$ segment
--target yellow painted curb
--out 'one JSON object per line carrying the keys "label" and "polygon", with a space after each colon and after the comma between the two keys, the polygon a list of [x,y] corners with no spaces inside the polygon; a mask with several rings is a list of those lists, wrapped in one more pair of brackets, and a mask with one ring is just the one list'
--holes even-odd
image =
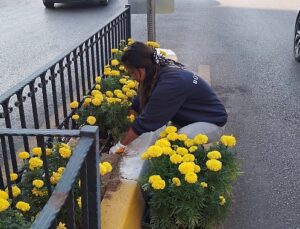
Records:
{"label": "yellow painted curb", "polygon": [[118,190],[114,192],[110,192],[108,198],[104,198],[101,203],[101,229],[141,229],[141,224],[142,216],[144,211],[145,203],[141,191],[137,182],[132,180],[121,180]]}

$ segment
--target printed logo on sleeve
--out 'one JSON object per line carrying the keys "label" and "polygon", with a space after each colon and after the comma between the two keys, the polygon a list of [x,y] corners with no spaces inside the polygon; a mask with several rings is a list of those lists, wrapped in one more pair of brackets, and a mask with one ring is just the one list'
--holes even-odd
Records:
{"label": "printed logo on sleeve", "polygon": [[197,75],[193,74],[193,82],[194,84],[198,84],[198,81],[199,77]]}

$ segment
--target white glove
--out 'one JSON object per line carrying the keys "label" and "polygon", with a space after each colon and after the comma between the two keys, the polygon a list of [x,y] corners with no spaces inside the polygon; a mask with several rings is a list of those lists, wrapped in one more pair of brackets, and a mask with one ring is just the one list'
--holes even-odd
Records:
{"label": "white glove", "polygon": [[116,145],[112,146],[109,151],[109,154],[117,154],[115,153],[121,154],[125,152],[126,146],[120,143],[120,140]]}

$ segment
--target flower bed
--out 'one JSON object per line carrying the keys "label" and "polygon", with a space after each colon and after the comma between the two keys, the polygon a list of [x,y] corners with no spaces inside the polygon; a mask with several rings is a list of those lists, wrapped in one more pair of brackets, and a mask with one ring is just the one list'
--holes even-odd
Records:
{"label": "flower bed", "polygon": [[141,158],[144,160],[149,160],[149,169],[146,175],[142,180],[141,184],[143,189],[148,197],[148,201],[150,213],[149,226],[152,228],[168,229],[173,228],[212,228],[218,224],[225,216],[230,205],[232,194],[232,183],[237,177],[239,173],[239,164],[236,158],[236,153],[231,149],[236,143],[234,136],[222,136],[220,142],[208,148],[203,147],[208,140],[207,136],[200,134],[193,139],[187,139],[186,135],[177,133],[176,127],[169,126],[160,134],[161,138],[156,141],[154,145],[149,147],[147,151],[142,154]]}

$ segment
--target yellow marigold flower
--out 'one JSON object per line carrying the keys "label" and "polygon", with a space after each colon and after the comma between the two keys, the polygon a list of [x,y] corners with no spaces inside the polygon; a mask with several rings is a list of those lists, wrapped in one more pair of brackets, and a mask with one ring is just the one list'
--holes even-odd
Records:
{"label": "yellow marigold flower", "polygon": [[120,93],[116,93],[116,96],[121,99],[124,99],[125,97],[125,96],[122,92]]}
{"label": "yellow marigold flower", "polygon": [[192,139],[188,139],[184,141],[184,145],[189,148],[193,146],[194,144],[194,140]]}
{"label": "yellow marigold flower", "polygon": [[176,186],[180,186],[181,184],[181,182],[179,178],[177,177],[173,177],[172,179],[172,183]]}
{"label": "yellow marigold flower", "polygon": [[134,122],[135,118],[136,117],[132,114],[128,116],[127,117],[127,118],[131,123]]}
{"label": "yellow marigold flower", "polygon": [[41,147],[33,147],[35,148],[31,148],[33,149],[31,150],[33,155],[41,157],[40,156],[42,155],[42,151]]}
{"label": "yellow marigold flower", "polygon": [[[13,185],[12,188],[13,197],[16,197],[20,195],[21,194],[21,190],[15,185]],[[5,190],[8,194],[8,188],[7,188]]]}
{"label": "yellow marigold flower", "polygon": [[101,90],[101,85],[100,84],[96,84],[95,87],[96,90]]}
{"label": "yellow marigold flower", "polygon": [[81,117],[77,114],[73,114],[75,115],[72,115],[72,119],[76,121]]}
{"label": "yellow marigold flower", "polygon": [[173,133],[177,132],[177,128],[174,126],[168,126],[168,128],[167,126],[165,130],[164,130],[167,134],[172,133]]}
{"label": "yellow marigold flower", "polygon": [[10,173],[10,180],[13,181],[17,180],[18,178],[18,174],[14,173]]}
{"label": "yellow marigold flower", "polygon": [[28,152],[24,151],[22,153],[21,151],[18,155],[19,158],[24,160],[29,158],[30,156]]}
{"label": "yellow marigold flower", "polygon": [[108,172],[107,167],[105,166],[101,163],[99,163],[99,167],[100,175],[103,176],[107,174]]}
{"label": "yellow marigold flower", "polygon": [[179,170],[181,174],[186,174],[192,172],[194,172],[194,169],[195,163],[191,162],[184,162],[180,164],[178,168],[178,170]]}
{"label": "yellow marigold flower", "polygon": [[130,88],[135,88],[136,84],[133,80],[128,80],[126,83],[126,85]]}
{"label": "yellow marigold flower", "polygon": [[102,165],[106,167],[108,173],[112,171],[112,169],[113,169],[111,164],[108,162],[103,162]]}
{"label": "yellow marigold flower", "polygon": [[167,139],[169,139],[171,141],[176,141],[178,138],[178,134],[176,133],[170,133],[167,135]]}
{"label": "yellow marigold flower", "polygon": [[107,97],[113,97],[113,93],[110,91],[106,91],[106,93],[105,93]]}
{"label": "yellow marigold flower", "polygon": [[111,48],[111,51],[114,55],[114,53],[118,53],[119,50],[117,48],[113,48],[112,50]]}
{"label": "yellow marigold flower", "polygon": [[169,139],[160,139],[156,141],[155,144],[156,145],[162,147],[170,147],[171,145],[171,143],[167,140]]}
{"label": "yellow marigold flower", "polygon": [[79,104],[77,101],[74,101],[70,103],[70,108],[74,109],[78,108]]}
{"label": "yellow marigold flower", "polygon": [[166,137],[167,135],[168,134],[164,131],[160,132],[159,136],[162,138]]}
{"label": "yellow marigold flower", "polygon": [[219,161],[215,159],[211,159],[207,161],[206,164],[207,168],[212,171],[216,172],[222,169],[222,162]]}
{"label": "yellow marigold flower", "polygon": [[208,186],[209,185],[205,182],[201,182],[200,185],[202,188],[207,188]]}
{"label": "yellow marigold flower", "polygon": [[117,95],[118,93],[122,93],[123,92],[119,89],[115,89],[117,90],[114,90],[114,94]]}
{"label": "yellow marigold flower", "polygon": [[112,76],[120,76],[120,71],[116,70],[112,70],[111,73]]}
{"label": "yellow marigold flower", "polygon": [[224,205],[226,202],[226,201],[225,197],[221,195],[220,197],[219,195],[219,203],[220,205]]}
{"label": "yellow marigold flower", "polygon": [[87,120],[86,120],[89,125],[94,125],[96,122],[96,118],[93,116],[88,116]]}
{"label": "yellow marigold flower", "polygon": [[194,171],[195,173],[199,173],[201,171],[201,167],[200,166],[195,164],[194,167]]}
{"label": "yellow marigold flower", "polygon": [[194,152],[199,148],[196,146],[192,146],[189,148],[189,152],[193,153]]}
{"label": "yellow marigold flower", "polygon": [[111,62],[112,67],[113,66],[115,66],[119,65],[119,61],[117,59],[113,59]]}
{"label": "yellow marigold flower", "polygon": [[153,145],[155,146],[150,146],[147,150],[148,154],[152,157],[160,157],[162,154],[162,148],[159,146]]}
{"label": "yellow marigold flower", "polygon": [[198,178],[196,173],[192,172],[190,172],[185,175],[185,180],[189,183],[193,184],[196,183]]}
{"label": "yellow marigold flower", "polygon": [[122,91],[125,92],[125,93],[130,91],[131,89],[126,85],[125,84],[122,88]]}
{"label": "yellow marigold flower", "polygon": [[170,155],[172,152],[173,151],[171,147],[164,147],[166,146],[162,147],[163,154],[168,155]]}
{"label": "yellow marigold flower", "polygon": [[95,106],[100,106],[101,104],[101,100],[97,98],[93,98],[95,99],[92,99],[92,104]]}
{"label": "yellow marigold flower", "polygon": [[125,68],[122,64],[120,67],[119,65],[119,70],[122,71],[126,70],[125,69]]}
{"label": "yellow marigold flower", "polygon": [[[128,79],[122,78],[118,81],[122,84],[125,84],[126,84],[127,80]],[[126,85],[122,86],[124,87]]]}
{"label": "yellow marigold flower", "polygon": [[69,158],[71,155],[71,150],[68,148],[63,147],[59,149],[59,154],[60,154],[62,158]]}
{"label": "yellow marigold flower", "polygon": [[9,198],[8,193],[0,189],[0,199],[4,199],[7,200]]}
{"label": "yellow marigold flower", "polygon": [[166,185],[164,180],[156,180],[151,184],[154,190],[155,188],[156,190],[161,189],[161,190],[165,188],[165,184]]}
{"label": "yellow marigold flower", "polygon": [[56,228],[57,229],[67,229],[67,226],[66,228],[65,223],[59,222],[59,223]]}
{"label": "yellow marigold flower", "polygon": [[221,136],[221,140],[220,138],[222,144],[228,147],[234,147],[236,144],[236,139],[232,134],[231,136],[227,135],[225,135]]}
{"label": "yellow marigold flower", "polygon": [[177,153],[183,156],[183,155],[188,154],[188,150],[186,148],[182,147],[178,147],[176,150]]}
{"label": "yellow marigold flower", "polygon": [[98,76],[96,77],[95,78],[95,82],[99,84],[101,83],[102,79],[102,77]]}
{"label": "yellow marigold flower", "polygon": [[10,203],[5,199],[0,199],[0,212],[2,212],[8,209],[10,205]]}
{"label": "yellow marigold flower", "polygon": [[29,163],[29,167],[31,170],[35,170],[33,169],[38,168],[43,166],[43,162],[40,158],[36,157],[31,157],[33,158],[30,158],[28,162]]}
{"label": "yellow marigold flower", "polygon": [[36,188],[33,188],[31,192],[32,192],[32,194],[38,197],[41,197],[47,195],[47,191],[43,191]]}
{"label": "yellow marigold flower", "polygon": [[174,155],[170,156],[170,161],[174,164],[178,164],[182,162],[182,156],[178,154],[172,154]]}
{"label": "yellow marigold flower", "polygon": [[125,92],[127,97],[132,98],[134,95],[130,90],[126,92]]}
{"label": "yellow marigold flower", "polygon": [[151,185],[154,181],[161,180],[162,180],[162,179],[160,175],[151,175],[148,180],[148,181]]}
{"label": "yellow marigold flower", "polygon": [[44,185],[44,181],[39,179],[36,179],[32,181],[32,185],[36,187],[37,188],[42,188]]}
{"label": "yellow marigold flower", "polygon": [[184,155],[183,156],[183,162],[193,162],[195,160],[195,156],[192,154],[186,154]]}
{"label": "yellow marigold flower", "polygon": [[129,92],[135,96],[136,95],[137,95],[136,91],[132,89],[130,89]]}
{"label": "yellow marigold flower", "polygon": [[111,70],[104,70],[104,75],[107,76],[111,75]]}
{"label": "yellow marigold flower", "polygon": [[221,157],[221,153],[218,151],[210,151],[209,153],[208,151],[207,157],[210,159],[220,159]]}
{"label": "yellow marigold flower", "polygon": [[91,93],[92,96],[94,96],[98,94],[100,94],[102,93],[98,90],[92,90]]}
{"label": "yellow marigold flower", "polygon": [[51,185],[52,183],[53,185],[58,183],[61,178],[61,174],[57,172],[53,172],[51,177],[50,178]]}
{"label": "yellow marigold flower", "polygon": [[89,106],[92,100],[90,97],[84,99],[84,104],[85,106]]}
{"label": "yellow marigold flower", "polygon": [[52,154],[52,149],[50,148],[46,148],[46,155],[48,156]]}
{"label": "yellow marigold flower", "polygon": [[185,134],[178,134],[178,140],[183,141],[187,140],[187,135]]}
{"label": "yellow marigold flower", "polygon": [[144,152],[141,156],[142,161],[143,160],[146,160],[150,158],[150,154],[149,156],[148,152]]}
{"label": "yellow marigold flower", "polygon": [[195,136],[194,139],[194,143],[198,145],[206,144],[208,142],[208,138],[207,136],[202,134],[199,134]]}
{"label": "yellow marigold flower", "polygon": [[79,207],[80,208],[82,208],[82,205],[81,196],[76,199],[76,200]]}
{"label": "yellow marigold flower", "polygon": [[65,169],[65,167],[59,167],[57,171],[58,173],[63,174],[63,173]]}
{"label": "yellow marigold flower", "polygon": [[154,41],[147,41],[146,44],[151,47],[154,48],[159,48],[160,47],[159,43],[158,43]]}

